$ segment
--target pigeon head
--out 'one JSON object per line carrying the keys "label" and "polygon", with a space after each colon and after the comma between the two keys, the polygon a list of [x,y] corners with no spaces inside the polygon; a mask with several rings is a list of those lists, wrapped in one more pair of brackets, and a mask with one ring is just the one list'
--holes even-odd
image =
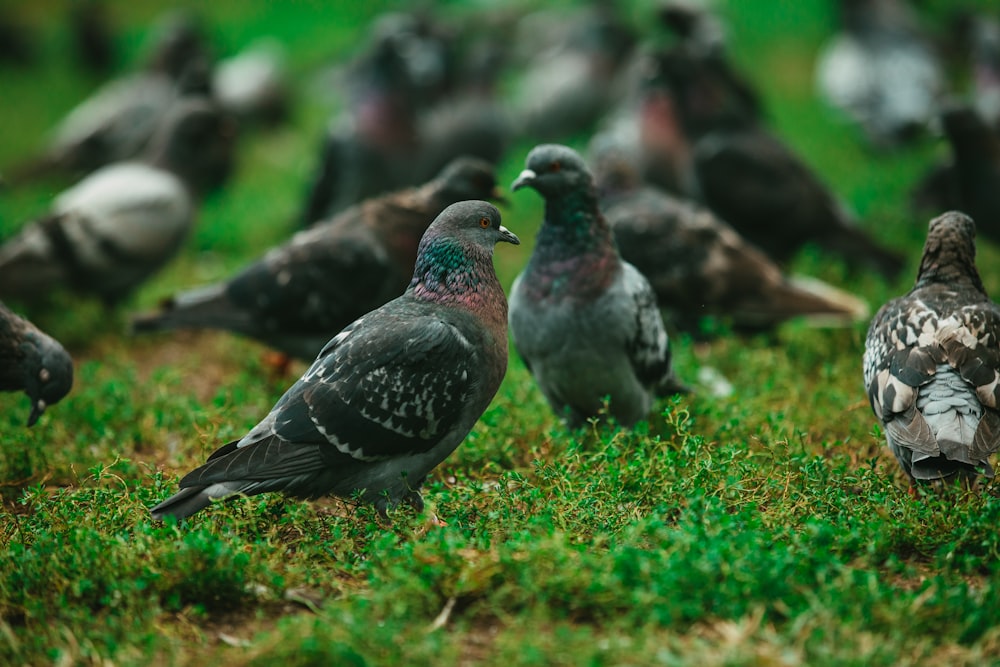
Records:
{"label": "pigeon head", "polygon": [[33,426],[48,406],[55,404],[69,392],[73,381],[73,369],[71,357],[58,342],[45,334],[37,331],[31,331],[26,336],[21,346],[24,357],[24,389],[31,402],[31,410],[27,425]]}
{"label": "pigeon head", "polygon": [[441,186],[441,194],[448,202],[489,199],[502,202],[506,201],[497,186],[495,168],[487,161],[477,158],[465,156],[454,159],[443,169],[438,178]]}
{"label": "pigeon head", "polygon": [[969,216],[956,211],[949,211],[931,220],[918,274],[916,286],[920,287],[936,283],[950,285],[963,282],[972,286],[985,295],[986,293],[975,264],[975,224]]}
{"label": "pigeon head", "polygon": [[219,187],[228,177],[233,167],[236,132],[235,121],[207,99],[201,98],[190,98],[178,103],[161,122],[151,140],[150,151],[150,163],[169,170],[181,177],[197,194],[203,194]]}
{"label": "pigeon head", "polygon": [[556,144],[541,144],[531,150],[526,159],[526,167],[512,184],[511,189],[515,191],[523,187],[531,187],[547,199],[560,197],[577,192],[591,190],[593,186],[593,179],[580,155],[569,147]]}
{"label": "pigeon head", "polygon": [[470,200],[453,204],[444,210],[431,224],[421,239],[413,278],[409,288],[417,297],[444,300],[477,292],[484,283],[494,284],[499,288],[492,262],[492,257],[495,244],[501,241],[519,245],[520,239],[501,224],[501,216],[496,207],[486,201]]}

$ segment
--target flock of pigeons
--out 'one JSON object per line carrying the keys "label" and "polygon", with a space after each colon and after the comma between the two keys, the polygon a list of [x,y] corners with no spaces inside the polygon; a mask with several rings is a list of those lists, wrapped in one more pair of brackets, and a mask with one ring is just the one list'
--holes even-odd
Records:
{"label": "flock of pigeons", "polygon": [[[152,509],[153,516],[184,518],[225,497],[277,491],[296,497],[361,497],[383,513],[403,500],[421,508],[420,488],[428,473],[460,444],[492,400],[506,372],[508,335],[555,413],[573,427],[605,415],[626,428],[647,417],[656,398],[691,390],[673,374],[666,325],[695,332],[706,315],[726,321],[735,331],[761,331],[798,316],[841,326],[868,318],[867,303],[829,284],[786,275],[782,266],[807,242],[840,256],[855,270],[897,277],[905,258],[874,240],[817,174],[768,128],[761,97],[728,61],[724,26],[710,11],[689,1],[665,0],[656,9],[657,37],[644,40],[604,1],[573,14],[499,12],[456,30],[428,12],[384,15],[371,26],[364,49],[336,74],[347,103],[325,132],[299,216],[303,229],[225,281],[174,294],[154,312],[134,315],[133,332],[212,327],[246,336],[312,364],[255,427],[180,480],[180,492]],[[1000,28],[995,17],[974,17],[963,24],[976,35],[972,66],[976,106],[947,102],[943,69],[902,0],[842,0],[843,31],[823,50],[816,72],[821,93],[858,122],[879,150],[913,140],[938,120],[953,149],[953,161],[935,168],[915,189],[914,202],[943,213],[931,221],[915,288],[879,310],[869,326],[863,380],[891,450],[913,482],[993,475],[988,457],[1000,447],[1000,311],[986,295],[974,262],[976,224],[985,236],[1000,240]],[[81,179],[54,199],[50,211],[0,243],[0,298],[23,304],[43,303],[53,290],[69,289],[117,307],[182,249],[204,195],[224,186],[232,171],[238,130],[289,120],[290,89],[279,48],[265,42],[228,61],[216,61],[197,19],[173,14],[160,27],[143,67],[104,86],[70,113],[41,153],[3,171],[9,187],[40,176]],[[72,388],[73,362],[60,344],[0,303],[0,390],[25,390],[31,401],[30,425]],[[520,242],[501,222],[495,166],[512,143],[536,143],[511,189],[532,188],[544,199],[544,216],[530,258],[506,298],[493,267],[494,245]],[[585,155],[554,142],[596,129]],[[500,73],[513,66],[524,72],[517,91],[501,94]],[[100,21],[78,19],[76,24],[99,35]]]}

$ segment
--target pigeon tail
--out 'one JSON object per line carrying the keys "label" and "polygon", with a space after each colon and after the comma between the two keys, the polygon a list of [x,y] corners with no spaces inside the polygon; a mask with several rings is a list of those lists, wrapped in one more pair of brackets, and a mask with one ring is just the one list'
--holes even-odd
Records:
{"label": "pigeon tail", "polygon": [[174,517],[178,521],[190,516],[210,505],[213,500],[206,492],[206,487],[188,487],[152,508],[150,512],[153,519],[162,520],[170,516]]}
{"label": "pigeon tail", "polygon": [[164,299],[159,311],[137,315],[133,317],[130,324],[132,333],[141,333],[189,328],[198,329],[216,329],[243,332],[253,331],[253,323],[251,314],[234,306],[226,295],[227,284],[221,283],[187,291]]}
{"label": "pigeon tail", "polygon": [[752,321],[758,318],[761,322],[774,323],[797,317],[801,317],[814,326],[842,326],[863,320],[870,315],[869,304],[854,295],[814,278],[803,276],[791,276],[776,285],[773,291],[769,292],[766,301],[753,304],[755,310],[746,312],[740,321]]}

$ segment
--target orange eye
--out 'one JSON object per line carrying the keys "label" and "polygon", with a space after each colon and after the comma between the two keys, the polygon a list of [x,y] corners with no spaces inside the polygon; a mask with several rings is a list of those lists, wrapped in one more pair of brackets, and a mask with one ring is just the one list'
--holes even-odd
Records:
{"label": "orange eye", "polygon": [[481,228],[485,229],[491,226],[491,222],[488,217],[484,217],[480,219],[479,223],[481,227]]}
{"label": "orange eye", "polygon": [[552,163],[551,162],[550,171],[554,173],[561,171],[561,163],[557,161]]}

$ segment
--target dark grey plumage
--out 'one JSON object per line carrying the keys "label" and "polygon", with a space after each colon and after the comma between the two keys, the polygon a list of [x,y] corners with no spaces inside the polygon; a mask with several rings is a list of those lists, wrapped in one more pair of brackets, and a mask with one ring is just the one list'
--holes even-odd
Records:
{"label": "dark grey plumage", "polygon": [[989,458],[1000,446],[1000,414],[997,407],[1000,387],[1000,308],[988,298],[975,265],[975,226],[971,218],[959,212],[948,212],[931,221],[915,286],[909,293],[886,303],[875,316],[868,331],[863,363],[865,387],[874,412],[883,426],[889,448],[911,480],[920,481],[955,478],[974,479],[978,472],[993,477]]}
{"label": "dark grey plumage", "polygon": [[427,474],[460,444],[491,401],[504,375],[507,362],[507,303],[491,262],[497,241],[518,243],[517,237],[501,226],[498,209],[483,201],[466,201],[451,205],[433,222],[422,239],[413,277],[405,294],[358,319],[330,340],[304,375],[282,397],[267,416],[244,437],[217,450],[205,464],[180,480],[181,492],[151,509],[154,518],[190,516],[217,499],[279,490],[294,497],[355,496],[375,504],[381,513],[405,499],[421,508],[419,489]]}
{"label": "dark grey plumage", "polygon": [[195,217],[200,187],[227,174],[232,159],[234,134],[227,120],[211,103],[193,99],[173,108],[148,148],[145,159],[115,163],[98,170],[56,197],[49,214],[28,224],[0,247],[0,295],[24,299],[45,298],[54,288],[63,287],[98,296],[110,305],[118,302],[173,257],[188,234]]}
{"label": "dark grey plumage", "polygon": [[861,227],[845,206],[806,164],[778,139],[758,126],[712,131],[694,145],[693,164],[699,195],[708,207],[737,230],[748,240],[779,262],[788,261],[805,243],[813,243],[843,258],[850,266],[874,269],[888,278],[896,277],[904,264],[900,254],[879,244]]}
{"label": "dark grey plumage", "polygon": [[494,169],[490,164],[471,158],[460,158],[449,165],[437,178],[419,188],[409,189],[368,200],[295,235],[290,241],[273,249],[226,281],[173,296],[155,313],[139,316],[132,321],[135,332],[183,328],[211,328],[229,330],[257,339],[293,356],[311,361],[332,335],[357,318],[401,294],[411,279],[419,242],[427,227],[447,206],[460,200],[498,198]]}
{"label": "dark grey plumage", "polygon": [[29,427],[35,424],[46,408],[58,402],[70,391],[73,380],[73,367],[71,357],[58,342],[40,330],[32,323],[9,310],[4,304],[0,302],[0,391],[24,391],[31,401],[31,410],[27,423]]}
{"label": "dark grey plumage", "polygon": [[816,280],[808,281],[786,277],[775,263],[707,209],[642,183],[635,161],[614,147],[592,143],[592,162],[599,193],[601,208],[613,231],[621,256],[636,267],[648,279],[656,294],[660,306],[669,312],[671,322],[696,331],[702,317],[709,316],[721,319],[742,330],[765,330],[793,317],[814,316],[815,321],[825,324],[848,323],[870,315],[867,306],[861,299]]}
{"label": "dark grey plumage", "polygon": [[673,374],[667,337],[651,286],[637,269],[620,258],[607,223],[598,206],[597,193],[591,175],[580,156],[565,146],[545,144],[534,147],[512,189],[531,186],[545,198],[545,215],[528,265],[516,280],[511,293],[510,326],[514,344],[555,412],[574,426],[599,414],[605,397],[610,397],[609,413],[626,427],[646,417],[656,395],[674,393],[681,389]]}

